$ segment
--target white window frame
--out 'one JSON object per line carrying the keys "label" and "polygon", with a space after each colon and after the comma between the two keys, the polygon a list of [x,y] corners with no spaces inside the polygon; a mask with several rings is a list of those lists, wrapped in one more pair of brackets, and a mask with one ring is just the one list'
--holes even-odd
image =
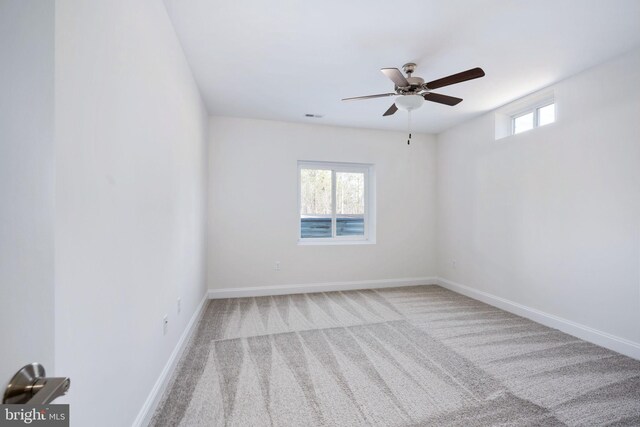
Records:
{"label": "white window frame", "polygon": [[[334,162],[316,161],[298,161],[297,176],[297,236],[299,245],[324,245],[347,244],[371,244],[375,243],[375,192],[374,165],[370,164]],[[331,196],[332,210],[331,225],[332,237],[312,238],[302,238],[301,203],[301,169],[332,170],[332,192]],[[337,236],[336,191],[336,172],[357,173],[364,173],[364,236]]]}
{"label": "white window frame", "polygon": [[[551,105],[555,105],[555,99],[547,99],[533,105],[529,105],[526,109],[522,110],[515,114],[511,115],[511,135],[518,135],[535,129],[541,126],[539,122],[539,110],[543,108]],[[519,133],[515,133],[515,123],[516,119],[531,113],[533,113],[533,126],[531,129]],[[555,123],[556,121],[556,113],[554,109],[554,121],[543,126]]]}

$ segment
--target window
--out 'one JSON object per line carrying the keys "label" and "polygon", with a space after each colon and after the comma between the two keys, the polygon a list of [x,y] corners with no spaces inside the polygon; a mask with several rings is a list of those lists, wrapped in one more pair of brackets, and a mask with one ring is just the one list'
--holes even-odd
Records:
{"label": "window", "polygon": [[536,106],[528,110],[519,113],[519,114],[512,116],[512,134],[516,134],[530,130],[537,127],[543,126],[555,122],[555,104],[552,102]]}
{"label": "window", "polygon": [[298,162],[299,208],[299,243],[373,243],[372,196],[371,178],[373,169],[373,165],[344,163],[312,162]]}
{"label": "window", "polygon": [[534,128],[544,126],[555,122],[557,109],[554,88],[547,88],[512,102],[497,109],[494,114],[495,132],[495,139],[500,140],[512,136],[518,134],[534,129]]}
{"label": "window", "polygon": [[532,129],[534,126],[534,113],[530,112],[513,118],[513,133],[516,134]]}
{"label": "window", "polygon": [[547,124],[553,123],[555,120],[555,105],[553,103],[537,109],[538,115],[538,126],[543,126]]}

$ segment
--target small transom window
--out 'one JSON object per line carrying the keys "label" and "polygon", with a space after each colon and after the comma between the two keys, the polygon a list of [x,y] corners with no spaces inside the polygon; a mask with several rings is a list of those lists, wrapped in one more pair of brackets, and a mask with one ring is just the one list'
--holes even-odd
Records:
{"label": "small transom window", "polygon": [[518,134],[533,129],[533,128],[543,126],[555,122],[555,103],[551,102],[543,105],[536,106],[512,116],[512,134]]}

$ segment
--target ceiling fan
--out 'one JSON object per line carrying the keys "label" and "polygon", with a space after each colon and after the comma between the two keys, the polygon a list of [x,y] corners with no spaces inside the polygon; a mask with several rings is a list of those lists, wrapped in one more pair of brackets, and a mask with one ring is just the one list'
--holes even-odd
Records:
{"label": "ceiling fan", "polygon": [[392,96],[400,96],[382,116],[388,116],[392,115],[399,109],[410,111],[419,108],[423,104],[425,100],[451,106],[457,105],[463,99],[431,92],[432,90],[447,86],[482,77],[485,75],[484,71],[478,67],[429,82],[425,84],[424,79],[417,77],[411,77],[416,67],[416,63],[407,63],[402,67],[407,76],[406,78],[398,68],[382,68],[381,72],[394,82],[394,92],[342,99],[343,101],[354,100],[378,98]]}

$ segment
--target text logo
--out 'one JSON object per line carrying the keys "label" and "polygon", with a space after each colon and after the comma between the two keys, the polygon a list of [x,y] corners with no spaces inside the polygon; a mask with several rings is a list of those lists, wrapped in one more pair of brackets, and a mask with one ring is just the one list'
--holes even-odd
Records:
{"label": "text logo", "polygon": [[0,405],[0,427],[30,426],[47,427],[69,427],[69,405],[55,404],[57,405]]}

